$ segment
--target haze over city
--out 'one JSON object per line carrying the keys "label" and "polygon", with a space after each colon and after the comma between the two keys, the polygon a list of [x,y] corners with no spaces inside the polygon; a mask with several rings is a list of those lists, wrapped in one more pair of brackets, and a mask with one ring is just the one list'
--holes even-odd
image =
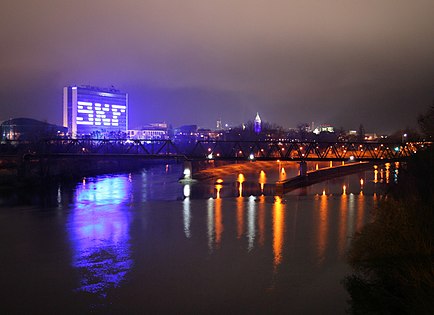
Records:
{"label": "haze over city", "polygon": [[210,2],[193,0],[181,1],[87,1],[61,2],[42,0],[37,3],[4,1],[0,15],[0,35],[2,42],[0,65],[0,121],[16,117],[28,117],[62,124],[62,87],[73,84],[113,87],[129,93],[129,125],[133,127],[150,122],[164,121],[175,126],[192,123],[213,128],[217,119],[235,125],[253,119],[258,111],[263,120],[291,128],[302,122],[324,123],[346,128],[356,128],[362,123],[368,131],[391,132],[397,129],[416,126],[416,117],[430,106],[434,98],[434,1],[371,1],[367,2],[345,1],[228,1]]}

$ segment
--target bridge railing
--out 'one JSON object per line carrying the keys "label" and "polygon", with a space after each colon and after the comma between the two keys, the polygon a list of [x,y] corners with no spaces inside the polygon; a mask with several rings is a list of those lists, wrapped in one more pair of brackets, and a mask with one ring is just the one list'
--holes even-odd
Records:
{"label": "bridge railing", "polygon": [[0,147],[0,154],[20,155],[24,154],[55,155],[131,155],[154,157],[183,157],[187,159],[254,160],[339,160],[343,161],[350,160],[366,161],[379,160],[402,160],[431,144],[424,142],[390,143],[358,142],[305,142],[283,141],[225,141],[205,140],[185,142],[176,142],[172,140],[126,139],[46,139],[38,142],[12,141],[2,143]]}
{"label": "bridge railing", "polygon": [[198,141],[194,149],[186,155],[192,158],[227,159],[273,160],[339,160],[343,161],[348,160],[398,160],[408,157],[427,145],[426,143],[389,143],[355,142],[320,142],[264,141]]}
{"label": "bridge railing", "polygon": [[182,155],[181,150],[170,140],[141,140],[119,139],[50,139],[43,142],[44,150],[41,151],[46,154],[83,154],[104,155],[108,155],[112,154],[153,156]]}

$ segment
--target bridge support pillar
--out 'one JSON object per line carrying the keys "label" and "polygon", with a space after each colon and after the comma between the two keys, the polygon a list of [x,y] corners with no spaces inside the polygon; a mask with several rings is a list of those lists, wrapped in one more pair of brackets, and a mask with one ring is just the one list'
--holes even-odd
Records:
{"label": "bridge support pillar", "polygon": [[299,161],[299,170],[300,176],[305,176],[307,173],[307,163],[305,161],[301,161],[300,163]]}

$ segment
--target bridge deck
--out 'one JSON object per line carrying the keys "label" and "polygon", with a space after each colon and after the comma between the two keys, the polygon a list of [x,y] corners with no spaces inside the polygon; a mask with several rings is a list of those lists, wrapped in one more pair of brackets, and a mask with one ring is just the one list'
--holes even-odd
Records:
{"label": "bridge deck", "polygon": [[355,142],[304,142],[282,141],[199,141],[187,143],[176,142],[172,140],[139,140],[117,139],[50,139],[37,142],[27,142],[11,141],[3,143],[0,147],[0,155],[12,155],[30,158],[48,157],[52,158],[71,157],[77,156],[93,158],[130,158],[208,160],[253,160],[270,161],[274,160],[291,161],[393,161],[405,159],[432,143],[424,142],[391,143]]}

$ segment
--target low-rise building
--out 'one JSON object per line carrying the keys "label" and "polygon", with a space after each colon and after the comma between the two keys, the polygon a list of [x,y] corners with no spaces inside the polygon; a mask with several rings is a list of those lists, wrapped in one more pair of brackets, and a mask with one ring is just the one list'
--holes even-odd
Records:
{"label": "low-rise building", "polygon": [[1,138],[2,141],[8,140],[35,141],[43,139],[62,137],[67,136],[68,128],[61,126],[29,118],[17,118],[4,121],[0,126]]}
{"label": "low-rise building", "polygon": [[146,125],[139,128],[133,129],[128,130],[128,138],[133,139],[155,139],[159,140],[163,139],[167,139],[169,138],[168,127],[166,123],[153,123]]}

